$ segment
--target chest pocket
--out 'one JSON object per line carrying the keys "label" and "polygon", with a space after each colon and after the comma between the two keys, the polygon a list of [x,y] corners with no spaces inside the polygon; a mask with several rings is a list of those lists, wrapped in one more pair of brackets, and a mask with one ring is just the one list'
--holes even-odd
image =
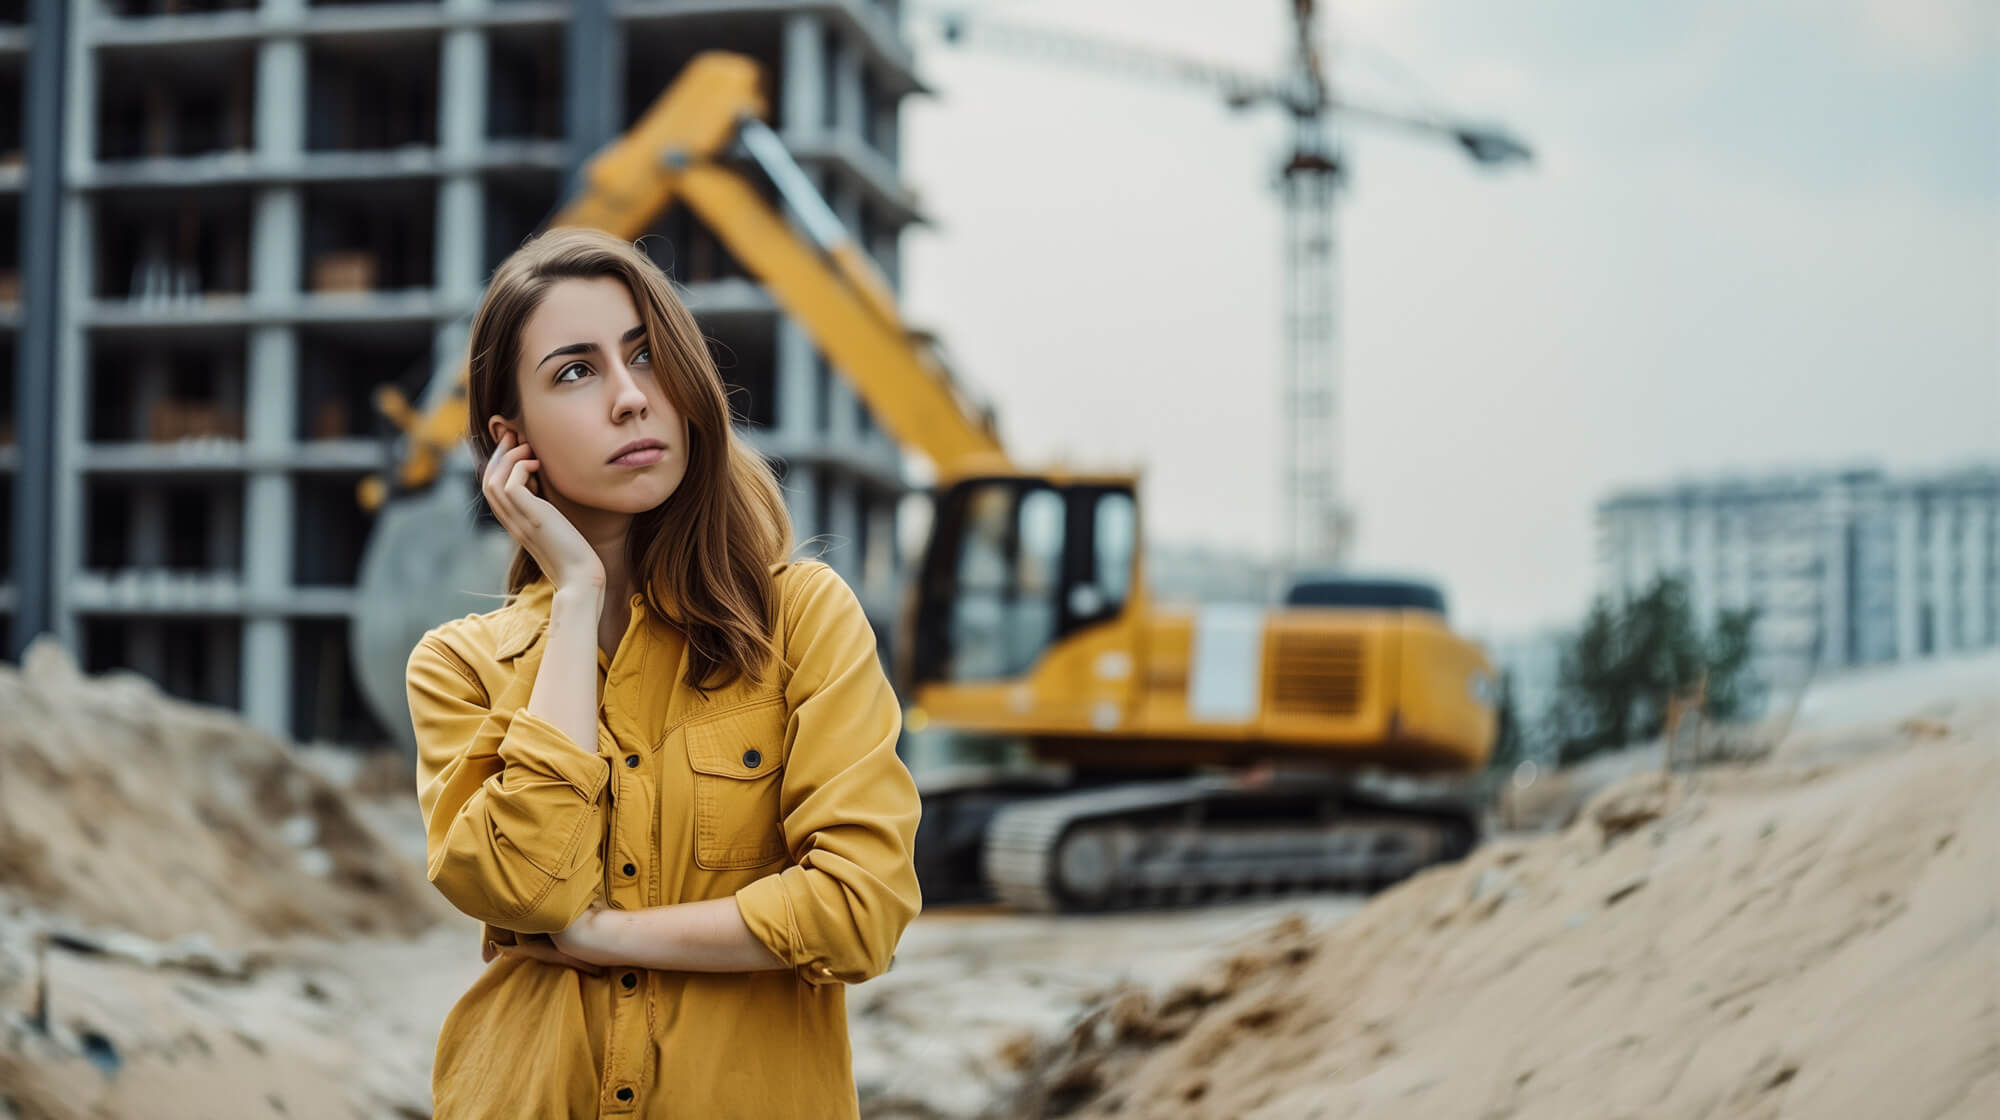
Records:
{"label": "chest pocket", "polygon": [[687,726],[684,735],[690,766],[693,771],[696,826],[695,864],[705,869],[722,870],[756,867],[776,861],[787,853],[782,828],[781,784],[785,757],[785,732],[789,714],[783,696]]}

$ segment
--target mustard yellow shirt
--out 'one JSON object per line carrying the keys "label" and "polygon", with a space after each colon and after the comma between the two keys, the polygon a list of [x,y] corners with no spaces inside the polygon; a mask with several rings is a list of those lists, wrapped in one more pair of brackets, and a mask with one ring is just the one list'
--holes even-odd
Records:
{"label": "mustard yellow shirt", "polygon": [[720,974],[609,968],[601,978],[532,960],[497,955],[444,1020],[432,1075],[436,1117],[820,1118],[857,1116],[843,988],[882,973],[921,903],[911,853],[921,807],[910,775],[896,754],[901,710],[878,660],[875,636],[850,588],[824,563],[797,562],[777,568],[779,656],[761,684],[740,680],[705,697],[683,684],[685,641],[634,601],[631,621],[614,657],[599,656],[600,719],[593,753],[527,711],[553,595],[546,579],[529,586],[504,608],[435,627],[408,660],[408,692],[419,752],[417,782],[428,835],[428,877],[457,908],[485,924],[484,937],[506,943],[563,929],[595,901],[631,910],[734,895],[750,931],[792,970]]}

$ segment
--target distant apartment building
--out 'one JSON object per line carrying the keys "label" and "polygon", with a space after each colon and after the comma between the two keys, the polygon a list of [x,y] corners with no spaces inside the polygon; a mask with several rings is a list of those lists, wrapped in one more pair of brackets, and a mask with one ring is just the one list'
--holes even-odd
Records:
{"label": "distant apartment building", "polygon": [[1600,587],[1616,596],[1637,594],[1663,574],[1685,580],[1698,618],[1706,625],[1724,608],[1756,607],[1755,665],[1764,681],[1778,681],[1802,669],[1897,661],[2000,645],[2000,464],[1932,475],[1903,477],[1865,470],[1729,478],[1614,494],[1597,507]]}

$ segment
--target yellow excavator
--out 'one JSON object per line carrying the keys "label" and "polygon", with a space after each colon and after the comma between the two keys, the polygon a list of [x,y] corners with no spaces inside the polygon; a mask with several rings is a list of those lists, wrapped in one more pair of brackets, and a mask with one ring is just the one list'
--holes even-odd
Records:
{"label": "yellow excavator", "polygon": [[[988,897],[1040,911],[1119,908],[1306,887],[1378,885],[1466,851],[1477,839],[1479,816],[1463,779],[1484,765],[1495,733],[1492,667],[1479,647],[1448,627],[1440,593],[1423,583],[1335,576],[1298,580],[1277,608],[1217,604],[1168,610],[1148,596],[1137,477],[1024,468],[1008,458],[991,419],[901,318],[889,289],[767,125],[757,65],[737,55],[698,56],[638,123],[589,164],[577,196],[551,220],[637,237],[672,203],[685,203],[803,329],[897,443],[926,457],[937,471],[931,534],[904,591],[895,672],[911,730],[1021,745],[1035,765],[919,768],[926,806],[916,850],[927,903]],[[364,693],[389,726],[406,726],[400,670],[421,631],[468,608],[465,586],[499,586],[509,544],[501,533],[473,531],[464,497],[432,485],[467,429],[462,371],[457,382],[435,386],[421,409],[389,390],[378,401],[403,432],[393,473],[363,482],[359,498],[378,513],[363,563],[355,652]]]}

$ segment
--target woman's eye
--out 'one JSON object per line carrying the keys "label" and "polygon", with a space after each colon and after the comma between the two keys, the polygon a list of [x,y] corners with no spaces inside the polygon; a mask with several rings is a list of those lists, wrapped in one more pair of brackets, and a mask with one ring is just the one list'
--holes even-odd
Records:
{"label": "woman's eye", "polygon": [[[559,370],[554,380],[558,383],[577,380],[589,372],[589,368],[583,363],[572,363]],[[578,375],[575,377],[568,376],[574,371]]]}
{"label": "woman's eye", "polygon": [[642,347],[634,355],[631,364],[650,363],[650,347]]}

